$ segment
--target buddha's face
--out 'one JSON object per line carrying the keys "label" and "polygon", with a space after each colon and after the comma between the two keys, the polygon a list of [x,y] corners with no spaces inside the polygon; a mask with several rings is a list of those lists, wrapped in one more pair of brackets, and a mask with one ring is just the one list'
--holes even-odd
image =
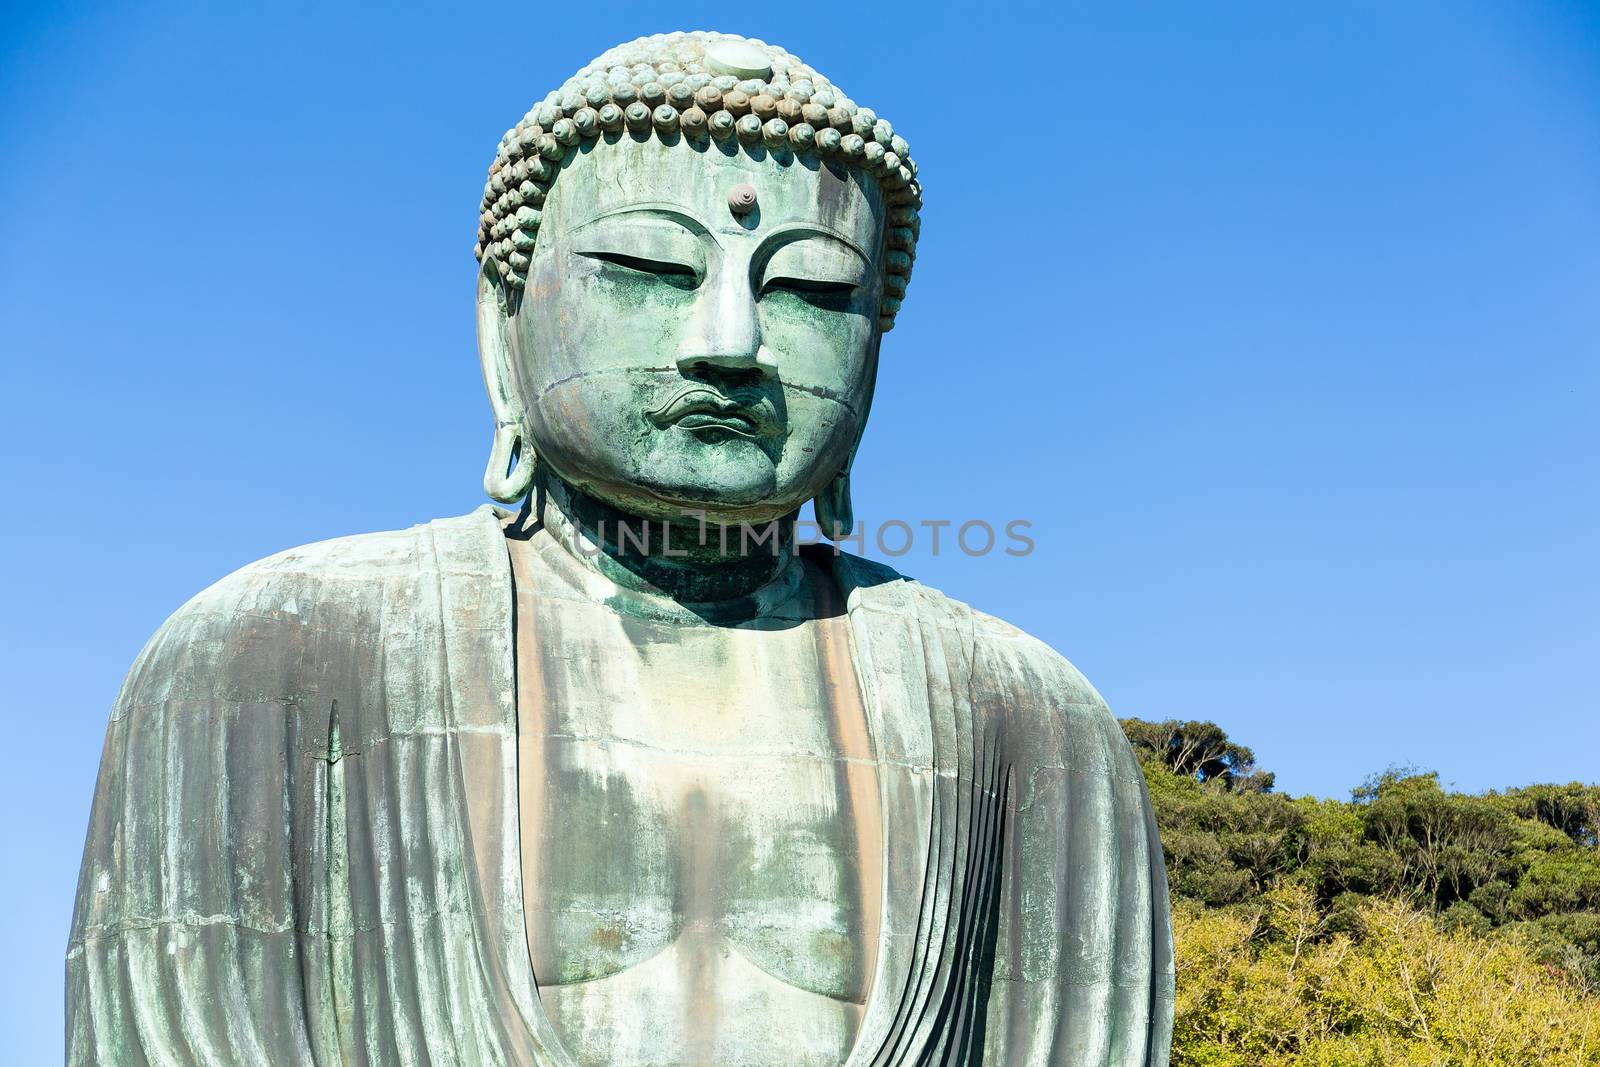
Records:
{"label": "buddha's face", "polygon": [[[641,515],[678,520],[685,509],[703,510],[713,521],[765,521],[796,511],[847,464],[867,414],[876,369],[885,205],[875,182],[855,171],[708,142],[667,144],[625,136],[613,143],[592,143],[569,159],[546,200],[524,292],[508,324],[507,339],[527,426],[539,456],[561,477],[619,508]],[[753,186],[756,206],[742,215],[730,205],[730,191]]]}

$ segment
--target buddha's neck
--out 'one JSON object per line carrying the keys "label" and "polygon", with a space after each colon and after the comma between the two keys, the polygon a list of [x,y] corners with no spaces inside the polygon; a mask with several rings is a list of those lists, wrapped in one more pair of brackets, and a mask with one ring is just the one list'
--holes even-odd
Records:
{"label": "buddha's neck", "polygon": [[647,519],[622,511],[564,482],[546,469],[533,496],[542,526],[578,559],[621,587],[664,595],[686,605],[742,601],[773,581],[794,558],[795,517],[791,515],[770,524],[720,526],[691,517],[683,522]]}

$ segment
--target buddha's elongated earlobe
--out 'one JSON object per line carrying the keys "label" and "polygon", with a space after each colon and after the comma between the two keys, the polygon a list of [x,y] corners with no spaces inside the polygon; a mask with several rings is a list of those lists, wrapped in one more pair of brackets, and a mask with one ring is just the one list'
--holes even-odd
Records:
{"label": "buddha's elongated earlobe", "polygon": [[848,469],[839,472],[813,500],[813,508],[816,519],[824,535],[835,541],[840,541],[849,535],[854,528],[853,505],[850,492],[850,474]]}
{"label": "buddha's elongated earlobe", "polygon": [[516,425],[497,426],[484,478],[484,488],[487,495],[499,502],[509,504],[520,503],[527,494],[532,484],[537,465],[536,455],[523,443],[523,433]]}
{"label": "buddha's elongated earlobe", "polygon": [[518,504],[530,490],[537,467],[537,458],[526,425],[520,393],[516,386],[516,373],[509,342],[508,294],[495,275],[495,265],[486,262],[479,278],[477,302],[480,359],[495,424],[495,433],[483,483],[486,494],[501,503]]}

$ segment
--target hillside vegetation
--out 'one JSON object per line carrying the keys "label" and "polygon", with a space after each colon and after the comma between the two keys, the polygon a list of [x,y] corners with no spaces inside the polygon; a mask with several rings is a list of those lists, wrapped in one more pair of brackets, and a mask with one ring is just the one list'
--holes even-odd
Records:
{"label": "hillside vegetation", "polygon": [[1394,769],[1371,779],[1344,801],[1280,795],[1251,752],[1210,722],[1122,722],[1144,769],[1162,836],[1173,898],[1178,984],[1173,1067],[1517,1067],[1600,1063],[1600,785],[1537,785],[1480,795],[1447,791],[1432,772]]}

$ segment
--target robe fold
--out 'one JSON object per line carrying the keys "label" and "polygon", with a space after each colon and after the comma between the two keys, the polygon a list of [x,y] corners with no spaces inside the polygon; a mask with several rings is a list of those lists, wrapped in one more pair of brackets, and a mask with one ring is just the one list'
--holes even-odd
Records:
{"label": "robe fold", "polygon": [[[573,1062],[542,1013],[524,923],[517,789],[516,628],[513,581],[500,515],[486,506],[467,516],[299,548],[246,567],[196,596],[160,628],[136,661],[110,715],[67,954],[67,1061],[71,1065],[396,1065],[565,1067]],[[1160,847],[1139,767],[1102,699],[1068,662],[1034,638],[874,563],[825,550],[816,554],[845,597],[882,805],[884,860],[878,963],[849,1067],[971,1063],[1076,1067],[1162,1067],[1168,1062],[1173,986],[1168,901]]]}

